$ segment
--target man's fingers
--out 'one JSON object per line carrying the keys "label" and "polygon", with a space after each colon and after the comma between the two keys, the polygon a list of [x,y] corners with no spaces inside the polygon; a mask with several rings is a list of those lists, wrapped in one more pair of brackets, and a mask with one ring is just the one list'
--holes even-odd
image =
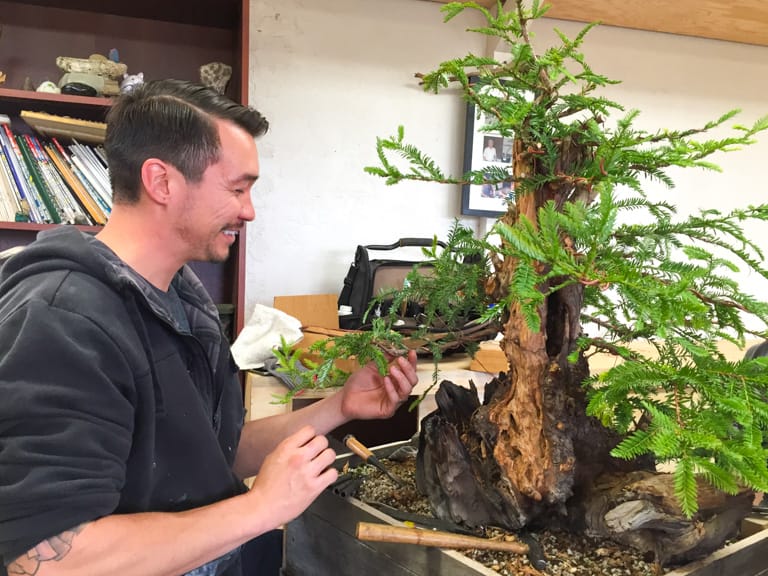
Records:
{"label": "man's fingers", "polygon": [[305,445],[317,436],[316,432],[312,426],[307,425],[302,427],[291,435],[286,438],[286,442],[290,443],[297,448]]}

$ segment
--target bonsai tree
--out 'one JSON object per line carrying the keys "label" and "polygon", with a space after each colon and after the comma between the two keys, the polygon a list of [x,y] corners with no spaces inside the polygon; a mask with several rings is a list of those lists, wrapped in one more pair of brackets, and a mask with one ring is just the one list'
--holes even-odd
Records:
{"label": "bonsai tree", "polygon": [[[505,61],[471,54],[441,63],[434,71],[417,75],[426,91],[457,90],[485,121],[484,131],[515,139],[511,166],[447,175],[425,154],[406,142],[403,128],[376,143],[380,165],[365,169],[393,184],[406,180],[441,182],[454,186],[507,183],[514,188],[506,209],[485,238],[475,239],[458,223],[443,254],[427,251],[436,260],[436,276],[426,280],[414,274],[410,286],[387,296],[394,304],[371,332],[336,339],[329,357],[354,353],[364,359],[376,357],[377,342],[408,346],[408,338],[439,355],[448,343],[461,341],[469,310],[477,323],[497,323],[509,369],[488,387],[482,404],[473,392],[443,384],[437,394],[439,412],[422,421],[418,478],[436,514],[470,525],[496,524],[515,529],[532,524],[559,522],[579,524],[655,553],[660,562],[684,560],[718,547],[750,509],[753,490],[768,491],[768,470],[763,442],[768,419],[768,363],[762,358],[730,363],[717,348],[722,340],[744,347],[746,336],[764,338],[768,304],[742,292],[732,276],[742,268],[768,278],[760,247],[742,232],[746,220],[768,220],[768,205],[750,206],[724,214],[714,208],[681,218],[670,198],[655,201],[644,194],[643,184],[652,179],[673,187],[669,167],[716,169],[709,156],[748,144],[768,126],[767,117],[750,126],[735,125],[728,136],[712,139],[707,133],[730,122],[738,112],[733,110],[699,128],[650,132],[635,127],[639,113],[601,96],[600,89],[615,82],[592,70],[579,50],[591,24],[572,39],[559,32],[560,45],[538,52],[529,33],[529,22],[547,11],[538,1],[514,0],[491,11],[473,2],[453,2],[442,7],[447,21],[466,9],[482,12],[486,24],[471,31],[500,39],[507,47]],[[424,326],[440,321],[442,331],[390,336],[399,309],[406,299],[425,303]],[[621,360],[604,373],[589,375],[589,357],[598,352],[612,354]],[[459,325],[445,322],[446,311],[454,310],[457,296],[471,298]],[[656,463],[666,463],[672,473],[655,473]]]}

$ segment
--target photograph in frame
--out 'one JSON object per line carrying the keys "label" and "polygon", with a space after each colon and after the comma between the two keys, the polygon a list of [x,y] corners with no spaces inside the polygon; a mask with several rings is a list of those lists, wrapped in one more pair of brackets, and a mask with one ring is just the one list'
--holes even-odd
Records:
{"label": "photograph in frame", "polygon": [[[474,102],[467,105],[463,172],[478,171],[488,167],[501,167],[511,171],[513,151],[514,137],[483,131],[482,128],[486,123],[484,116],[476,117]],[[508,182],[493,184],[464,184],[462,188],[462,201],[461,214],[494,217],[502,215],[508,209],[506,200],[513,192],[513,184]]]}

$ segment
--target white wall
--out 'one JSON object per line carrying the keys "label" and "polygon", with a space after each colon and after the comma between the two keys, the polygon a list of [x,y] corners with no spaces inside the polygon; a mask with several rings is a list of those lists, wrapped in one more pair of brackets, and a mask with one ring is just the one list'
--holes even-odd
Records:
{"label": "white wall", "polygon": [[375,139],[395,134],[399,124],[404,125],[407,139],[430,154],[445,170],[462,171],[464,106],[457,96],[425,94],[418,86],[414,73],[428,71],[443,59],[485,49],[484,40],[462,32],[467,26],[479,23],[476,15],[443,24],[439,4],[413,0],[255,0],[251,2],[250,103],[265,114],[271,122],[270,132],[259,142],[262,175],[253,192],[257,217],[248,227],[246,312],[256,303],[271,304],[274,294],[338,293],[358,243],[391,243],[401,237],[443,235],[460,212],[460,188],[414,182],[387,187],[382,179],[364,173],[363,167],[376,164]]}
{"label": "white wall", "polygon": [[[706,139],[732,135],[731,127],[736,123],[748,125],[768,114],[768,48],[743,44],[604,26],[598,26],[588,33],[583,49],[587,61],[594,71],[623,82],[602,92],[628,109],[641,110],[638,125],[646,130],[695,128],[719,117],[731,109],[741,109],[741,113]],[[681,215],[697,212],[701,209],[714,208],[725,212],[752,204],[768,203],[768,189],[763,172],[768,162],[768,131],[757,136],[757,143],[735,152],[713,155],[708,159],[722,167],[722,172],[688,168],[668,171],[677,185],[672,189],[655,182],[648,183],[643,189],[651,198],[664,199],[676,205]],[[556,41],[555,27],[573,39],[582,28],[582,24],[550,19],[534,22],[536,41],[546,46]],[[744,291],[768,300],[768,282],[756,275],[743,272],[737,275]],[[768,256],[768,224],[745,223],[747,234]]]}
{"label": "white wall", "polygon": [[[429,70],[445,59],[486,50],[484,39],[463,30],[480,22],[472,12],[444,25],[438,3],[409,0],[251,0],[250,102],[270,119],[271,131],[259,142],[262,175],[253,192],[257,218],[248,227],[246,311],[256,303],[271,304],[274,294],[337,293],[358,243],[389,243],[402,236],[444,235],[461,208],[459,187],[407,182],[390,188],[362,171],[365,166],[376,164],[375,139],[393,134],[400,123],[405,126],[407,139],[432,156],[446,171],[461,172],[465,107],[457,96],[423,94],[412,74]],[[738,120],[748,124],[768,111],[768,48],[604,27],[591,31],[584,50],[593,69],[624,82],[606,94],[628,107],[642,110],[642,125],[647,129],[697,126],[732,108],[744,109]],[[662,194],[679,203],[683,212],[716,205],[723,209],[763,201],[765,187],[762,169],[768,159],[768,137],[764,135],[758,145],[714,159],[725,169],[722,174],[692,170],[673,173],[678,185],[672,192],[650,187],[651,194]],[[543,45],[552,40],[554,24],[572,36],[581,25],[545,19],[534,26]],[[480,232],[488,223],[486,219],[463,218]],[[753,230],[768,251],[768,236],[763,228]],[[747,279],[747,288],[757,291],[756,279]]]}

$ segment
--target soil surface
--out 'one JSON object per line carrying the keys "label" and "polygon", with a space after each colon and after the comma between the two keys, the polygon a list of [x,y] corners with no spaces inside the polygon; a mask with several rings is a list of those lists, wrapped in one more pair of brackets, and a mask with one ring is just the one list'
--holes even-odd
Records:
{"label": "soil surface", "polygon": [[[460,552],[501,575],[508,576],[657,576],[675,567],[660,568],[651,560],[644,559],[641,553],[611,541],[568,532],[543,530],[522,535],[522,539],[531,538],[539,545],[546,565],[543,570],[537,569],[529,556],[485,550],[461,550]],[[404,481],[404,486],[400,487],[372,466],[366,465],[355,468],[353,474],[360,474],[364,477],[357,491],[357,498],[373,505],[379,503],[404,511],[428,516],[432,516],[427,500],[416,489],[414,459],[399,462],[383,459],[381,460],[393,474]],[[484,532],[476,532],[478,536],[502,539],[521,539],[521,535],[488,527]]]}

